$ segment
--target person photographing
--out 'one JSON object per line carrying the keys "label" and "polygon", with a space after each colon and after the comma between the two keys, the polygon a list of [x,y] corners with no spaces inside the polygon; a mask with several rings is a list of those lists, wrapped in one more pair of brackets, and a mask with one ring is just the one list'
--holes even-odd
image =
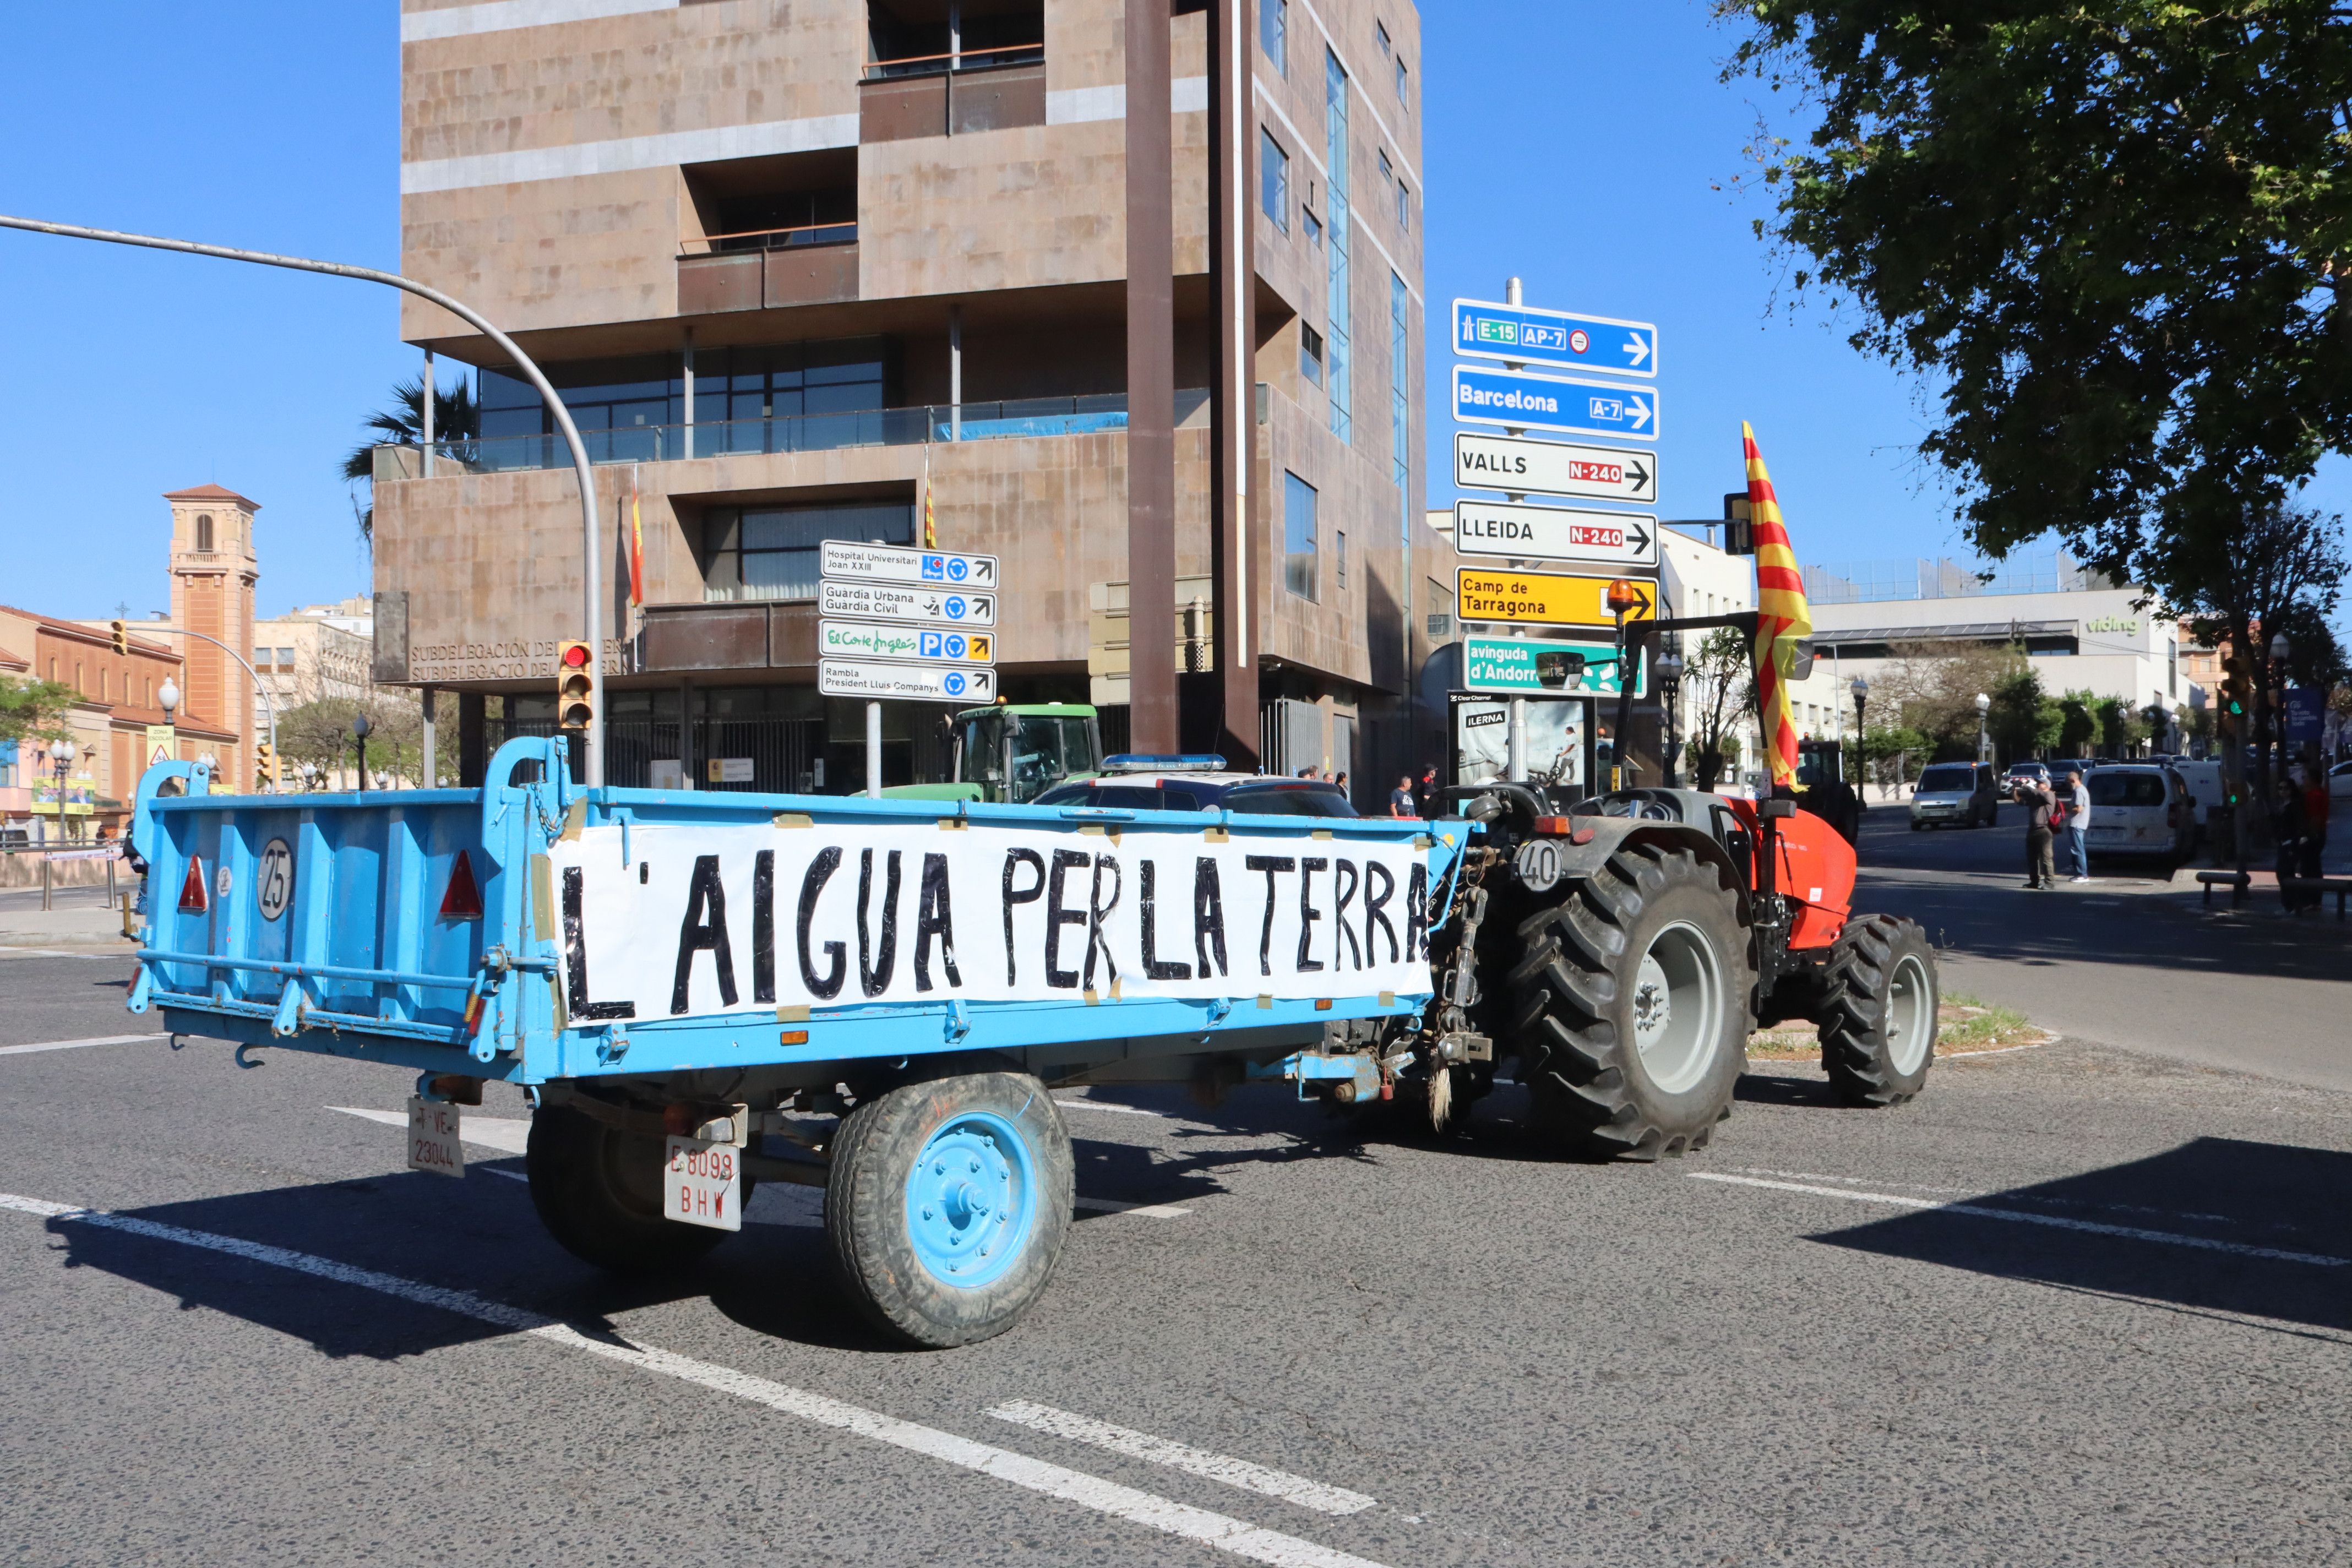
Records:
{"label": "person photographing", "polygon": [[2057,798],[2048,786],[2030,778],[2019,780],[2013,787],[2013,798],[2029,811],[2026,841],[2028,879],[2024,886],[2032,889],[2046,889],[2054,885],[2055,876],[2053,862],[2053,815],[2057,810]]}

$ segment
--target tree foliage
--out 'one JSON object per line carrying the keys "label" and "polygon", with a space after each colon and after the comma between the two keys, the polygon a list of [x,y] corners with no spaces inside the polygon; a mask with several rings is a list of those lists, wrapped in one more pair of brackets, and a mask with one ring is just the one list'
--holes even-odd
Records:
{"label": "tree foliage", "polygon": [[1726,765],[1736,765],[1740,752],[1738,735],[1745,730],[1755,709],[1756,700],[1748,640],[1738,630],[1724,627],[1711,630],[1686,659],[1685,683],[1692,702],[1693,726],[1686,752],[1698,791],[1713,792]]}
{"label": "tree foliage", "polygon": [[0,677],[0,741],[47,742],[68,736],[70,729],[63,722],[64,715],[83,700],[71,685],[55,681]]}
{"label": "tree foliage", "polygon": [[[379,445],[422,447],[425,390],[421,377],[394,384],[392,407],[376,411],[361,426],[375,437],[357,444],[345,457],[341,476],[347,481],[373,480],[374,449]],[[480,436],[480,415],[469,385],[461,378],[453,388],[435,387],[435,443],[471,440]],[[373,506],[361,512],[360,524],[363,535],[372,535]]]}

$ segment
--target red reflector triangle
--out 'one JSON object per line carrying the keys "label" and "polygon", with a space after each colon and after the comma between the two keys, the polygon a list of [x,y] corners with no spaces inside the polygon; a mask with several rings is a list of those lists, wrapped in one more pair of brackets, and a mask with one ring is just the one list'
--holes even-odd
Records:
{"label": "red reflector triangle", "polygon": [[439,910],[439,918],[446,920],[478,920],[484,913],[479,889],[467,853],[461,850],[457,856]]}
{"label": "red reflector triangle", "polygon": [[208,908],[206,880],[200,857],[191,857],[177,907],[182,912],[205,912]]}

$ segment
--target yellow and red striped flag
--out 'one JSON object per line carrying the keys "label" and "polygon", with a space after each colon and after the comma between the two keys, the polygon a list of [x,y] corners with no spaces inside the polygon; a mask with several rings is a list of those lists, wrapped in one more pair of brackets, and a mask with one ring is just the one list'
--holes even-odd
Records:
{"label": "yellow and red striped flag", "polygon": [[641,606],[644,602],[644,572],[641,509],[639,497],[632,487],[631,528],[628,560],[630,582],[630,604]]}
{"label": "yellow and red striped flag", "polygon": [[1772,484],[1750,426],[1743,421],[1743,447],[1758,581],[1759,614],[1755,655],[1759,698],[1773,785],[1792,785],[1797,773],[1800,738],[1788,689],[1789,672],[1800,640],[1810,637],[1813,630],[1801,567],[1794,554]]}
{"label": "yellow and red striped flag", "polygon": [[923,481],[922,526],[922,547],[926,549],[938,549],[931,483],[927,468]]}

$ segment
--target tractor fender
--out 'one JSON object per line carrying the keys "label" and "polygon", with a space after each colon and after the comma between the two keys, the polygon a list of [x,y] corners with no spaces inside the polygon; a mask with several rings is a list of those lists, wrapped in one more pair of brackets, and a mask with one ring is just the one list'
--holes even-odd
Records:
{"label": "tractor fender", "polygon": [[1533,895],[1551,894],[1560,886],[1591,879],[1617,852],[1650,846],[1686,853],[1717,868],[1736,897],[1741,925],[1750,925],[1749,888],[1741,868],[1717,837],[1689,824],[1667,821],[1578,816],[1572,836],[1531,837],[1521,842],[1511,860],[1513,879]]}

